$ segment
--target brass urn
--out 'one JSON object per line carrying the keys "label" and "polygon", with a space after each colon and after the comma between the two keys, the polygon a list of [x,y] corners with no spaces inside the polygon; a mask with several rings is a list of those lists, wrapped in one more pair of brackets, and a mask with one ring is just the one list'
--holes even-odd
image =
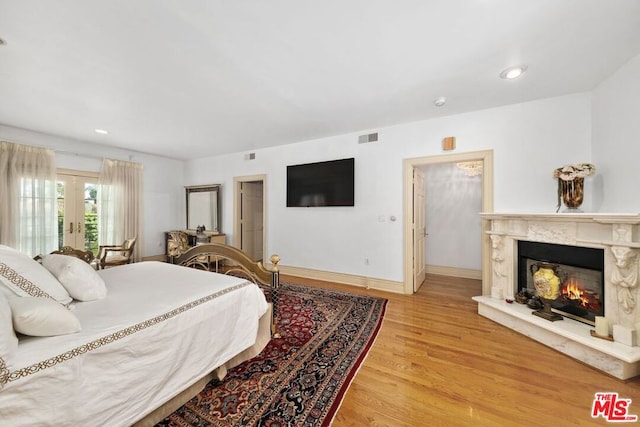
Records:
{"label": "brass urn", "polygon": [[543,308],[539,310],[534,311],[533,314],[550,321],[563,320],[562,316],[551,311],[551,302],[557,299],[560,295],[560,287],[563,281],[563,275],[559,265],[545,262],[538,262],[530,266],[530,270],[532,275],[533,284],[537,295],[543,302]]}

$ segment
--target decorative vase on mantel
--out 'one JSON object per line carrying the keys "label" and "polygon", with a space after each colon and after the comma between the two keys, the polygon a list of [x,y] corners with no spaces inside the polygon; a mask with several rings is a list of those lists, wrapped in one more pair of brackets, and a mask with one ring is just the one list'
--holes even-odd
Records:
{"label": "decorative vase on mantel", "polygon": [[584,197],[584,178],[595,173],[595,166],[588,163],[582,163],[573,165],[567,165],[554,170],[554,177],[558,182],[558,200],[556,213],[560,208],[562,200],[567,208],[562,212],[583,212],[579,208],[583,201]]}

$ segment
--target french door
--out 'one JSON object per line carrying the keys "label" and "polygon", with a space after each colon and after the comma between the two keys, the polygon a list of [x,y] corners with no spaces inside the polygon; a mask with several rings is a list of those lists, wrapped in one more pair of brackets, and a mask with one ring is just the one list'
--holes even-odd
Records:
{"label": "french door", "polygon": [[57,179],[58,225],[58,247],[69,246],[78,249],[90,249],[96,256],[98,251],[98,233],[97,226],[98,214],[97,205],[98,173],[68,170],[58,170]]}

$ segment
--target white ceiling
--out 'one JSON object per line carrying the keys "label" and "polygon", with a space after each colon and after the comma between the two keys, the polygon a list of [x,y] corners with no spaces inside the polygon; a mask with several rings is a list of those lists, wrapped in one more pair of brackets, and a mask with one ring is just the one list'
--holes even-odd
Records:
{"label": "white ceiling", "polygon": [[[0,48],[0,124],[176,158],[189,158],[244,151],[385,126],[570,93],[590,90],[640,52],[640,0],[203,0],[0,0],[0,37],[8,43]],[[499,80],[501,70],[515,64],[527,64],[528,72],[516,81]],[[447,96],[447,105],[438,109],[432,102],[438,96]],[[94,133],[96,127],[110,131],[107,136]]]}

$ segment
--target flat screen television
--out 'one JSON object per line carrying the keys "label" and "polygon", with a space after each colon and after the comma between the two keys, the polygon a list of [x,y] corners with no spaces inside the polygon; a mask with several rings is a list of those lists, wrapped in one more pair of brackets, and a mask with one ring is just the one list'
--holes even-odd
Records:
{"label": "flat screen television", "polygon": [[344,159],[287,166],[287,207],[347,206],[354,206],[354,157]]}

